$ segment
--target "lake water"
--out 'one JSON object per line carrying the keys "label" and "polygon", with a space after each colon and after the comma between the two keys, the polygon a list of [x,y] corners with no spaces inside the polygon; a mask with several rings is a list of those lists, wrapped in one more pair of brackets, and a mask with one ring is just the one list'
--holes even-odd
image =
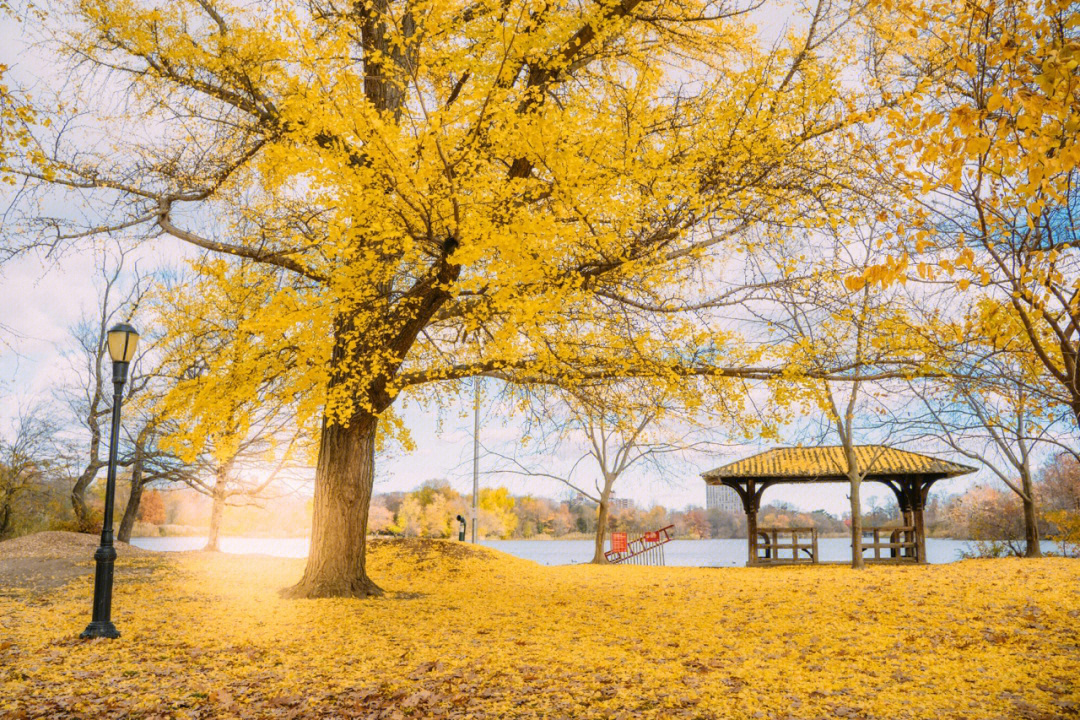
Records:
{"label": "lake water", "polygon": [[[663,547],[667,566],[721,567],[746,565],[746,539],[714,539],[710,540],[674,540]],[[485,546],[545,565],[558,565],[588,562],[592,558],[593,544],[591,540],[494,540],[480,542]],[[242,554],[261,554],[282,557],[302,558],[308,556],[309,538],[266,538],[222,537],[219,543],[223,552]],[[206,545],[206,539],[199,537],[138,537],[132,539],[132,544],[141,548],[157,551],[175,551],[200,550]],[[926,541],[929,563],[948,563],[959,559],[961,552],[969,546],[966,541],[931,538]],[[846,538],[823,538],[818,541],[822,561],[843,561],[850,558],[850,541]],[[1053,543],[1044,543],[1044,551],[1054,550]]]}

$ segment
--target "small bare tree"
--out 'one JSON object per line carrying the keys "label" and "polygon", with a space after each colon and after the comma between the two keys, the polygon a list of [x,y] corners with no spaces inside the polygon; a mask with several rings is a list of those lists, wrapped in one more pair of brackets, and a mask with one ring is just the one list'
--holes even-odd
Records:
{"label": "small bare tree", "polygon": [[4,539],[15,531],[19,509],[27,504],[36,495],[46,492],[49,480],[59,468],[58,449],[54,439],[57,428],[45,405],[35,405],[30,407],[20,408],[8,432],[0,433],[0,539]]}
{"label": "small bare tree", "polygon": [[[706,429],[696,421],[696,404],[685,400],[694,394],[683,395],[644,381],[624,381],[564,388],[545,386],[532,386],[522,389],[529,401],[529,423],[542,440],[532,455],[543,457],[546,465],[551,457],[580,453],[566,474],[539,469],[534,461],[523,461],[517,457],[496,454],[510,464],[502,470],[531,477],[557,480],[597,504],[597,522],[592,563],[607,563],[604,548],[615,484],[632,468],[649,464],[659,477],[668,474],[673,460],[716,446],[707,437]],[[598,474],[591,487],[577,477],[582,474]]]}
{"label": "small bare tree", "polygon": [[[851,281],[874,263],[879,229],[872,225],[816,238],[780,238],[757,256],[757,270],[765,279],[783,275],[794,259],[810,255],[817,258],[812,278],[792,283],[775,283],[771,302],[753,310],[768,327],[771,339],[786,356],[795,373],[772,384],[790,403],[792,397],[801,399],[804,406],[819,411],[825,422],[802,427],[821,441],[835,434],[845,459],[837,471],[849,479],[851,516],[852,568],[864,569],[861,490],[863,481],[874,468],[883,447],[898,429],[892,424],[875,424],[871,417],[890,413],[882,380],[863,380],[864,369],[886,364],[919,366],[923,351],[902,330],[909,325],[904,298],[896,288],[890,290]],[[812,379],[813,372],[827,366],[853,367],[850,379],[839,376],[829,379]],[[871,429],[878,447],[859,453],[860,435]]]}
{"label": "small bare tree", "polygon": [[[72,346],[64,350],[73,380],[57,389],[56,393],[85,432],[75,441],[80,469],[71,490],[70,498],[78,528],[85,533],[95,528],[86,502],[86,491],[107,466],[112,396],[111,373],[108,361],[107,332],[117,322],[134,320],[136,312],[145,304],[153,289],[154,277],[129,266],[128,253],[118,248],[102,255],[100,266],[99,305],[94,313],[86,315],[71,328]],[[154,404],[167,391],[169,380],[157,368],[160,334],[143,327],[138,354],[132,363],[124,389],[125,420],[122,424],[117,465],[130,471],[130,491],[117,536],[120,541],[128,541],[136,518],[143,487],[150,483],[183,480],[185,464],[174,454],[163,449],[159,444],[166,422]]]}
{"label": "small bare tree", "polygon": [[920,422],[926,431],[955,451],[984,465],[1021,500],[1023,507],[1026,557],[1041,557],[1038,510],[1033,467],[1038,446],[1056,445],[1055,432],[1073,415],[1048,414],[1041,398],[1033,396],[1019,369],[1013,366],[1007,354],[995,354],[979,359],[977,365],[958,369],[946,384],[938,383],[930,390],[913,384],[913,391],[919,398],[926,413]]}

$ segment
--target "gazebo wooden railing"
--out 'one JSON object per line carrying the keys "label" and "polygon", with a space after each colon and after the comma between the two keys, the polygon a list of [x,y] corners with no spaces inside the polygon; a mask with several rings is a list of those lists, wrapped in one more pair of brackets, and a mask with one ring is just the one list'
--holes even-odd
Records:
{"label": "gazebo wooden railing", "polygon": [[[804,563],[815,564],[819,561],[818,542],[818,531],[812,527],[793,527],[785,528],[775,527],[773,528],[758,528],[753,551],[757,564],[795,564]],[[781,551],[790,551],[790,557],[781,557]],[[800,555],[801,550],[806,555]]]}
{"label": "gazebo wooden railing", "polygon": [[[914,526],[892,527],[871,527],[863,529],[863,548],[864,555],[869,550],[874,553],[872,558],[865,558],[869,560],[896,559],[918,562],[918,543],[916,539],[916,530]],[[882,542],[881,535],[885,532],[889,533],[887,542]],[[872,538],[871,542],[866,542],[867,535]],[[883,558],[882,551],[887,551],[888,555]]]}
{"label": "gazebo wooden railing", "polygon": [[[766,527],[757,529],[753,550],[754,564],[763,565],[821,564],[818,543],[818,531],[812,527]],[[900,562],[919,562],[915,526],[864,528],[862,550],[867,561]],[[873,554],[867,558],[867,551]]]}

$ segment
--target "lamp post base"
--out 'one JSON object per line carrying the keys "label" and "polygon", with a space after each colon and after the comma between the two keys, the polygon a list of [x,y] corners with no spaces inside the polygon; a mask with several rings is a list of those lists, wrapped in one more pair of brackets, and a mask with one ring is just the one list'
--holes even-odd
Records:
{"label": "lamp post base", "polygon": [[97,638],[104,638],[115,639],[120,637],[120,633],[116,629],[111,621],[92,621],[80,635],[80,638],[86,639]]}

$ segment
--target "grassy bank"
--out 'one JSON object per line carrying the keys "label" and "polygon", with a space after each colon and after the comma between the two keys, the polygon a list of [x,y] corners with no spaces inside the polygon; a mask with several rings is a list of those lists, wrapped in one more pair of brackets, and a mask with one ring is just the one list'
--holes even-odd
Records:
{"label": "grassy bank", "polygon": [[77,640],[90,614],[91,569],[69,584],[48,592],[11,588],[0,593],[0,717],[299,717],[832,718],[1062,718],[1075,716],[1080,705],[1080,562],[1060,559],[975,561],[919,568],[876,567],[857,574],[845,568],[723,569],[620,567],[544,567],[487,549],[439,541],[373,541],[370,570],[388,593],[376,600],[281,601],[276,591],[300,578],[303,560],[198,553],[121,559],[121,564],[147,563],[151,572],[118,577],[113,616],[124,637],[117,642]]}

